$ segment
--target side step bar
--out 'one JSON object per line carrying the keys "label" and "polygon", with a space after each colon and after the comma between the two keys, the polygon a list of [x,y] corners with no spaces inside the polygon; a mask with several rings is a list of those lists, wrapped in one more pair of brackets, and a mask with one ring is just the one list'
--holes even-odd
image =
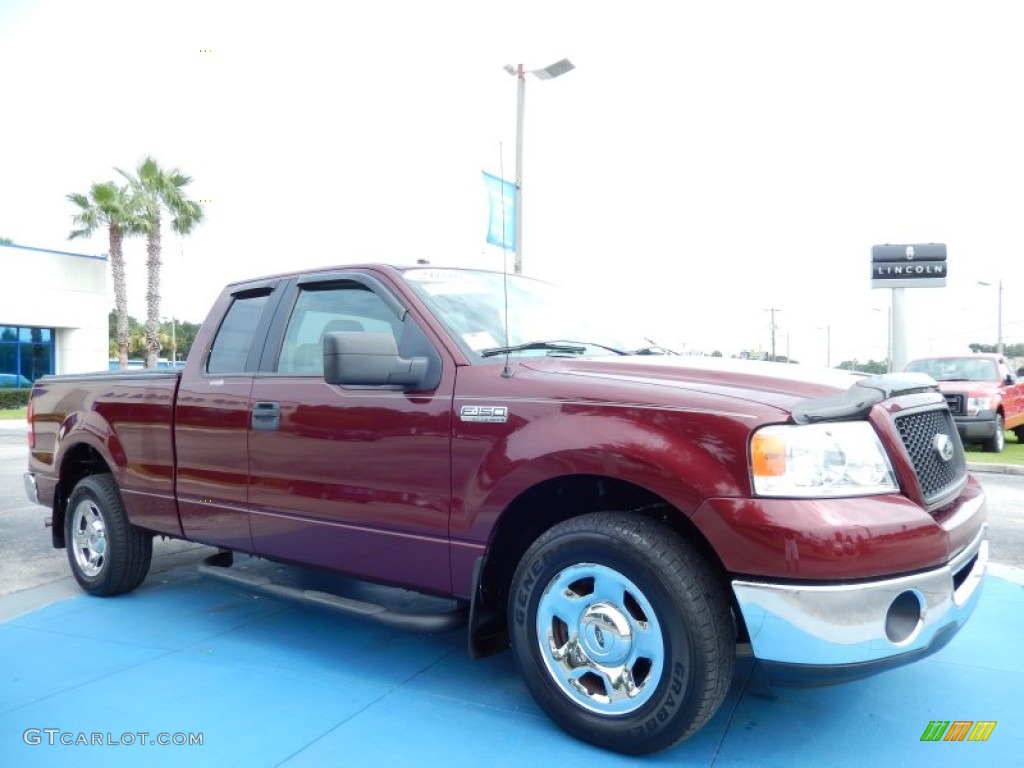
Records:
{"label": "side step bar", "polygon": [[273,582],[269,578],[231,570],[234,554],[229,550],[223,550],[206,558],[198,567],[200,574],[234,585],[262,592],[276,597],[293,600],[370,620],[385,625],[412,632],[425,633],[443,632],[464,627],[468,621],[468,606],[459,605],[451,611],[435,613],[411,613],[394,611],[384,606],[317,590],[302,589]]}

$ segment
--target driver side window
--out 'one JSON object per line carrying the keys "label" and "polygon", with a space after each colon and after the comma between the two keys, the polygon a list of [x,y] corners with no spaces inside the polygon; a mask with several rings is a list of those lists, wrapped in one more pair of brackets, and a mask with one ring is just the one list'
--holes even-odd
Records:
{"label": "driver side window", "polygon": [[397,336],[397,319],[381,298],[364,286],[357,283],[333,283],[326,286],[302,286],[289,320],[277,366],[276,372],[295,375],[323,376],[323,341],[326,334],[334,332],[363,332],[386,333]]}

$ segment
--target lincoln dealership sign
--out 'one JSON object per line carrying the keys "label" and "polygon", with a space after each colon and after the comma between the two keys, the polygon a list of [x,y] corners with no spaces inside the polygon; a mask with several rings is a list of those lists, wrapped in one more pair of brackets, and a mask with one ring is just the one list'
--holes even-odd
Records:
{"label": "lincoln dealership sign", "polygon": [[910,245],[873,245],[872,250],[872,288],[929,287],[945,287],[948,273],[947,257],[945,244],[930,243]]}

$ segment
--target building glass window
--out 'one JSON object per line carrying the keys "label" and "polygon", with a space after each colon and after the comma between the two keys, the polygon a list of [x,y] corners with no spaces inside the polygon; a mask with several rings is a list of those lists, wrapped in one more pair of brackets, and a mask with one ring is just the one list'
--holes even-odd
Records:
{"label": "building glass window", "polygon": [[54,328],[10,326],[0,326],[0,388],[22,388],[31,387],[32,383],[41,376],[54,373]]}

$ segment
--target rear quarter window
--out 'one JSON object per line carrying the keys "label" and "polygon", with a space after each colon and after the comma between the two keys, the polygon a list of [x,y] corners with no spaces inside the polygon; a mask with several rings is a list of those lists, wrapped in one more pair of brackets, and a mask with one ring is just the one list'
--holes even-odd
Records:
{"label": "rear quarter window", "polygon": [[255,295],[236,297],[227,311],[214,340],[207,362],[207,373],[216,375],[245,372],[249,354],[253,344],[257,327],[268,299],[269,292]]}

